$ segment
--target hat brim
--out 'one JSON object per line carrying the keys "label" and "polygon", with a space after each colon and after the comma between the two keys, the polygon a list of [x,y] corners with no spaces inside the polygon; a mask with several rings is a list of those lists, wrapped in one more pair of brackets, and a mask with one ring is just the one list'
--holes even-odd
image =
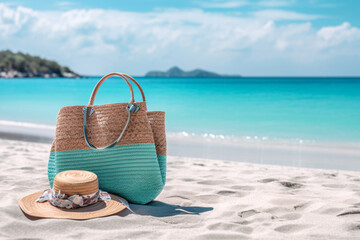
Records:
{"label": "hat brim", "polygon": [[88,219],[109,216],[120,212],[126,209],[126,205],[122,204],[119,197],[114,195],[110,194],[112,200],[108,201],[100,201],[94,204],[85,207],[74,209],[68,209],[56,207],[50,204],[50,202],[44,202],[40,203],[35,201],[44,193],[42,192],[37,192],[30,195],[26,196],[22,198],[18,201],[19,205],[23,212],[30,216],[40,218],[47,218],[70,219],[83,220]]}

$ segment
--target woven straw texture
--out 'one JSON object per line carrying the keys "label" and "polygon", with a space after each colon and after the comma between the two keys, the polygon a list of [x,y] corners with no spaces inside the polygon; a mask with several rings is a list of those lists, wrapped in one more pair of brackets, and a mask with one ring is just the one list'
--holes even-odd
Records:
{"label": "woven straw texture", "polygon": [[42,195],[43,192],[37,192],[22,198],[18,201],[19,205],[23,212],[30,216],[41,218],[48,218],[69,219],[73,219],[82,220],[94,218],[103,217],[111,215],[116,214],[126,209],[126,206],[122,204],[120,199],[117,196],[110,194],[112,200],[109,202],[100,201],[92,205],[83,208],[71,209],[64,209],[53,206],[48,202],[39,203],[35,201]]}
{"label": "woven straw texture", "polygon": [[[118,138],[126,124],[128,113],[126,109],[127,103],[119,103],[99,105],[92,105],[99,87],[107,77],[114,76],[129,77],[139,88],[144,101],[136,102],[140,108],[136,113],[132,113],[129,124],[120,141],[112,148],[101,150],[90,149],[85,140],[84,131],[83,106],[69,106],[61,108],[58,114],[55,135],[49,159],[48,172],[49,182],[52,187],[55,175],[61,171],[72,170],[85,170],[93,172],[98,175],[100,188],[125,198],[131,202],[143,204],[150,202],[160,193],[164,186],[166,177],[166,146],[165,123],[165,113],[160,111],[147,111],[144,93],[138,83],[128,75],[120,74],[109,74],[100,80],[94,89],[89,102],[94,111],[87,119],[87,134],[90,143],[98,147],[109,145]],[[131,101],[134,100],[131,86]]]}
{"label": "woven straw texture", "polygon": [[[87,130],[89,141],[96,146],[102,146],[110,144],[116,140],[125,126],[128,114],[126,110],[127,103],[117,103],[113,104],[109,104],[93,106],[94,112],[88,119],[87,126]],[[58,114],[56,127],[54,151],[58,152],[61,151],[88,149],[90,148],[86,143],[84,139],[84,131],[83,129],[84,123],[82,110],[84,106],[69,106],[61,108]],[[147,117],[146,102],[139,102],[140,109],[138,112],[131,115],[131,119],[122,139],[116,145],[141,144],[154,143],[153,133]]]}
{"label": "woven straw texture", "polygon": [[165,124],[165,112],[159,111],[148,111],[147,114],[148,120],[150,124],[152,131],[157,153],[158,156],[162,156],[166,155],[166,145]]}
{"label": "woven straw texture", "polygon": [[83,195],[89,195],[94,193],[99,190],[98,180],[97,175],[92,172],[75,170],[71,170],[69,171],[65,171],[58,173],[54,179],[53,188],[54,192],[56,193],[59,191],[70,196],[78,194]]}
{"label": "woven straw texture", "polygon": [[[98,217],[102,217],[118,213],[126,208],[118,197],[111,195],[111,201],[100,201],[92,205],[87,206],[83,208],[73,209],[66,209],[53,206],[48,202],[35,202],[42,194],[42,192],[38,192],[22,198],[19,201],[20,208],[27,214],[34,217],[47,218],[59,218],[82,219],[88,219]],[[87,171],[71,170],[73,171],[64,171],[57,174],[54,180],[54,191],[57,192],[61,189],[61,192],[70,196],[77,194],[83,195],[92,194],[99,190],[98,177],[94,173]]]}

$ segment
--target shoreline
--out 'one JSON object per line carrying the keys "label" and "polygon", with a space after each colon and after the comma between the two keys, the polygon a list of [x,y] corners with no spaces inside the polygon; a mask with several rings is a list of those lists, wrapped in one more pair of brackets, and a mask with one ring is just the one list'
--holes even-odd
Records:
{"label": "shoreline", "polygon": [[[310,168],[327,169],[350,170],[360,171],[360,143],[318,143],[298,141],[266,141],[251,139],[228,138],[221,135],[217,136],[211,134],[206,136],[194,135],[183,133],[167,133],[168,155],[174,156],[195,158],[228,160],[239,162],[264,164]],[[54,136],[55,126],[5,121],[0,121],[0,139],[16,140],[51,144]]]}

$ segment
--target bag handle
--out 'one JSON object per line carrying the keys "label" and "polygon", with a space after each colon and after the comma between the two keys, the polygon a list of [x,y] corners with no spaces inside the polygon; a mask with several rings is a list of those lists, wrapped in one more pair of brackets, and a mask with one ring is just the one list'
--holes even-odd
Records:
{"label": "bag handle", "polygon": [[131,98],[129,103],[133,103],[135,102],[134,97],[133,89],[131,85],[131,84],[127,78],[125,78],[123,74],[119,73],[110,73],[101,78],[96,85],[95,88],[94,88],[89,101],[88,106],[92,106],[94,103],[96,95],[100,87],[105,80],[109,78],[114,76],[118,76],[125,80],[129,87],[131,95]]}
{"label": "bag handle", "polygon": [[142,96],[142,98],[144,102],[146,101],[144,93],[140,85],[134,78],[129,75],[123,73],[123,75],[129,79],[133,82],[135,83],[135,84],[138,88],[139,89]]}
{"label": "bag handle", "polygon": [[[130,78],[138,87],[139,88],[142,95],[144,101],[145,101],[145,97],[143,91],[137,81],[131,77],[125,74],[117,73],[110,73],[101,78],[97,84],[96,85],[91,95],[88,105],[83,108],[84,122],[84,134],[85,140],[88,146],[93,149],[105,149],[110,148],[116,145],[121,139],[130,121],[131,113],[136,113],[139,109],[140,107],[135,103],[133,89],[131,84],[127,78]],[[109,145],[101,147],[96,147],[92,144],[89,141],[87,134],[87,120],[88,110],[90,110],[89,114],[89,118],[93,113],[94,111],[92,107],[93,106],[96,94],[102,84],[107,78],[111,77],[114,76],[118,76],[125,80],[129,87],[131,95],[131,98],[129,103],[126,107],[127,113],[128,111],[128,116],[127,121],[120,135],[114,142]]]}
{"label": "bag handle", "polygon": [[136,83],[135,84],[138,88],[139,89],[142,96],[143,101],[147,101],[145,99],[145,95],[139,83],[132,77],[126,74],[122,73],[111,73],[106,75],[101,79],[99,81],[95,87],[93,91],[90,99],[88,105],[91,106],[94,104],[95,97],[97,93],[97,92],[102,84],[106,79],[111,77],[114,76],[118,76],[124,79],[127,83],[130,89],[131,95],[131,99],[130,103],[134,102],[134,96],[133,89],[131,84],[128,80],[129,78],[132,82]]}

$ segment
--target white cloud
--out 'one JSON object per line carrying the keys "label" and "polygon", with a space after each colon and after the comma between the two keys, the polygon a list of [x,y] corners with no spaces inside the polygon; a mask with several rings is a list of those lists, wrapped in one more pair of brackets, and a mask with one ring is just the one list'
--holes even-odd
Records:
{"label": "white cloud", "polygon": [[351,26],[348,22],[344,22],[344,23],[338,26],[324,27],[320,29],[317,33],[318,40],[321,47],[324,48],[332,46],[336,46],[345,43],[360,41],[360,29]]}
{"label": "white cloud", "polygon": [[303,50],[309,48],[309,43],[313,37],[313,31],[311,23],[307,22],[308,23],[294,24],[289,24],[284,26],[278,27],[276,33],[274,33],[274,37],[273,41],[276,43],[275,48],[282,51],[292,49],[299,49]]}
{"label": "white cloud", "polygon": [[263,0],[265,1],[260,1],[258,4],[258,5],[268,7],[277,7],[288,6],[293,4],[296,2],[293,0]]}
{"label": "white cloud", "polygon": [[204,8],[225,8],[223,9],[232,8],[236,8],[244,6],[250,4],[246,1],[226,1],[224,2],[198,2],[199,5]]}
{"label": "white cloud", "polygon": [[76,4],[74,2],[64,1],[59,1],[61,2],[57,2],[56,5],[59,6],[70,6]]}
{"label": "white cloud", "polygon": [[6,36],[24,30],[26,31],[25,27],[28,27],[32,20],[34,20],[37,16],[36,12],[30,9],[26,8],[20,6],[14,9],[12,9],[3,4],[0,4],[0,36]]}
{"label": "white cloud", "polygon": [[295,1],[293,0],[266,0],[264,1],[257,2],[253,1],[201,1],[197,2],[198,5],[203,8],[214,8],[231,9],[249,5],[255,6],[270,7],[282,7],[291,5],[295,3]]}
{"label": "white cloud", "polygon": [[323,17],[319,15],[309,14],[304,14],[290,11],[280,10],[262,10],[254,13],[254,16],[257,18],[265,19],[278,20],[312,20],[321,18]]}
{"label": "white cloud", "polygon": [[[199,67],[225,73],[238,73],[246,75],[267,75],[318,74],[327,69],[325,62],[332,61],[331,64],[340,61],[338,69],[332,67],[331,71],[348,71],[349,65],[345,66],[348,57],[360,52],[359,39],[359,29],[347,23],[337,26],[325,27],[317,31],[308,20],[313,18],[304,14],[282,11],[283,16],[287,14],[287,19],[298,19],[300,23],[286,24],[277,17],[265,17],[260,14],[250,17],[242,17],[198,10],[166,10],[146,13],[98,9],[59,11],[37,11],[21,7],[13,8],[0,4],[0,42],[3,49],[19,50],[57,60],[84,74],[102,74],[112,71],[122,71],[134,74],[143,74],[150,69],[164,69],[176,65],[189,69]],[[360,73],[358,67],[348,74]],[[324,63],[322,68],[313,68],[320,63]]]}

